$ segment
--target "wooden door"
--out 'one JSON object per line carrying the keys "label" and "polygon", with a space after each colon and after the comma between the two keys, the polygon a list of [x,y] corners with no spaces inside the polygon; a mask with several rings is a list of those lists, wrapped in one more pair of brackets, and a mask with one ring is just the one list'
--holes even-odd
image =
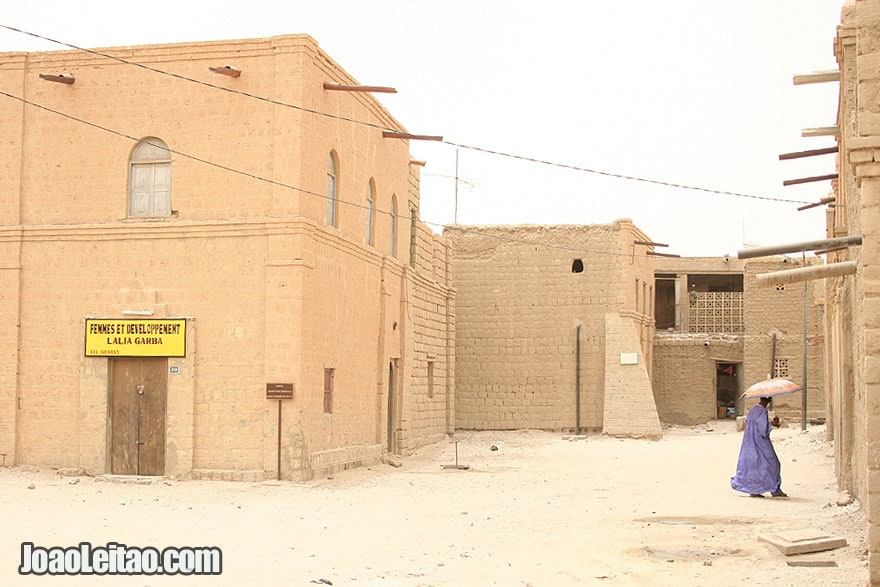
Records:
{"label": "wooden door", "polygon": [[109,416],[110,436],[110,470],[111,474],[136,475],[163,475],[165,456],[165,424],[167,393],[167,358],[120,358],[111,360],[110,369]]}

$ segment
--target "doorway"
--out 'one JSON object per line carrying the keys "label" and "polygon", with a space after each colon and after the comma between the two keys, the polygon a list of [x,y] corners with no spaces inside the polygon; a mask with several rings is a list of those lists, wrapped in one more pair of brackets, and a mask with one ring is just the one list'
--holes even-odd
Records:
{"label": "doorway", "polygon": [[388,389],[387,418],[387,432],[386,449],[388,453],[394,454],[395,447],[396,415],[397,408],[396,387],[396,378],[397,380],[396,367],[397,359],[392,359],[389,364],[388,373]]}
{"label": "doorway", "polygon": [[109,460],[111,474],[130,475],[164,475],[165,455],[165,430],[167,395],[167,358],[119,358],[110,360],[109,397],[108,401],[110,438]]}
{"label": "doorway", "polygon": [[737,415],[739,407],[739,376],[741,363],[716,362],[716,397],[717,415],[718,419],[732,418]]}

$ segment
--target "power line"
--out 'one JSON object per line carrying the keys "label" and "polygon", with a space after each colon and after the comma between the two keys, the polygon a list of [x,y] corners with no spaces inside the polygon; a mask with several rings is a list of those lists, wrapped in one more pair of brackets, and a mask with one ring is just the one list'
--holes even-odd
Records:
{"label": "power line", "polygon": [[321,116],[362,125],[379,130],[397,132],[401,130],[320,111],[235,89],[214,84],[172,72],[159,69],[140,63],[128,60],[95,50],[86,48],[6,25],[0,23],[1,28],[43,40],[105,58],[160,74],[169,76],[176,79],[193,83],[232,94],[236,94],[275,105],[286,107]]}
{"label": "power line", "polygon": [[480,147],[466,145],[444,140],[443,143],[456,147],[519,160],[572,170],[632,181],[636,181],[680,189],[693,190],[714,194],[788,203],[809,203],[804,201],[757,195],[721,190],[645,178],[629,175],[610,172],[544,160],[526,156],[512,154]]}
{"label": "power line", "polygon": [[[214,162],[179,150],[161,147],[165,150],[176,155],[213,167],[236,174],[284,188],[296,191],[326,200],[328,196],[269,178]],[[142,140],[134,136],[59,111],[23,98],[1,91],[0,95],[19,101],[29,106],[43,110],[70,120],[138,143]],[[345,202],[340,199],[340,202],[359,208],[368,209],[368,206],[362,205],[352,202]],[[393,214],[375,208],[374,212]]]}
{"label": "power line", "polygon": [[459,183],[467,185],[471,188],[475,188],[475,182],[471,180],[466,179],[452,175],[444,174],[439,174],[423,172],[420,177],[435,177],[454,180]]}
{"label": "power line", "polygon": [[[222,170],[252,179],[319,198],[326,201],[328,196],[279,181],[208,160],[179,150],[166,147],[161,147],[170,153]],[[135,136],[74,116],[59,111],[23,98],[1,91],[0,95],[64,118],[137,143],[142,141]],[[570,251],[600,255],[629,257],[634,256],[629,254],[606,251],[564,247],[547,243],[539,243],[489,234],[480,233],[500,240],[514,243],[534,245]],[[340,199],[338,203],[360,209],[371,210],[368,206]],[[453,226],[420,219],[423,224],[444,229]],[[398,214],[377,208],[371,208],[374,213],[383,214],[399,218]],[[464,226],[456,225],[459,229],[474,230]]]}
{"label": "power line", "polygon": [[[456,147],[532,163],[630,181],[634,181],[679,189],[704,192],[712,194],[786,203],[806,204],[806,201],[742,193],[651,179],[632,175],[610,172],[521,155],[443,140],[442,143]],[[321,116],[361,125],[385,131],[400,131],[380,125],[320,111],[214,84],[121,58],[95,50],[89,49],[0,23],[0,27],[14,32],[43,40],[153,72],[226,92],[243,96],[279,106],[286,107]]]}

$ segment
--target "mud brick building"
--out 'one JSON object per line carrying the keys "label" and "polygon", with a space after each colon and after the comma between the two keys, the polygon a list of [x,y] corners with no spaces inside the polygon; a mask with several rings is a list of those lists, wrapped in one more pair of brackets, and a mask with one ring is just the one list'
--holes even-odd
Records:
{"label": "mud brick building", "polygon": [[604,225],[579,225],[453,226],[443,231],[452,248],[452,270],[457,294],[456,323],[456,429],[511,429],[526,428],[605,433],[613,435],[660,438],[661,432],[651,386],[654,321],[653,259],[645,253],[653,248],[648,237],[627,219]]}
{"label": "mud brick building", "polygon": [[[821,283],[808,282],[805,301],[802,283],[764,287],[757,285],[756,275],[802,266],[803,258],[780,256],[746,261],[730,257],[661,258],[655,259],[656,299],[656,335],[654,341],[653,387],[660,419],[663,423],[685,425],[701,424],[716,418],[730,418],[747,412],[751,405],[742,405],[740,396],[750,385],[771,375],[785,377],[802,384],[804,337],[804,300],[807,308],[807,416],[812,419],[825,418],[824,342],[823,325],[824,289]],[[774,411],[789,422],[801,421],[802,394],[775,397]],[[811,266],[819,263],[815,258],[807,261]]]}
{"label": "mud brick building", "polygon": [[[96,53],[73,51],[0,54],[0,242],[0,463],[79,467],[91,473],[155,474],[178,478],[264,479],[276,477],[279,437],[281,478],[295,479],[379,460],[383,453],[404,454],[453,430],[454,302],[446,243],[419,221],[419,167],[412,164],[407,143],[382,132],[405,130],[370,93],[342,87],[359,85],[305,34],[252,40],[109,48]],[[201,82],[197,83],[124,62],[120,59]]]}
{"label": "mud brick building", "polygon": [[838,28],[834,48],[839,68],[840,93],[837,113],[838,179],[834,184],[834,206],[829,208],[827,218],[827,237],[862,237],[862,244],[826,254],[828,263],[855,261],[856,274],[825,280],[827,303],[825,330],[828,340],[826,356],[826,384],[828,388],[829,434],[834,440],[836,472],[840,486],[858,498],[867,512],[869,552],[870,585],[880,585],[880,426],[880,276],[876,267],[880,258],[880,103],[877,98],[880,87],[880,47],[876,41],[880,32],[880,13],[875,2],[864,0],[847,0],[843,5],[841,24]]}

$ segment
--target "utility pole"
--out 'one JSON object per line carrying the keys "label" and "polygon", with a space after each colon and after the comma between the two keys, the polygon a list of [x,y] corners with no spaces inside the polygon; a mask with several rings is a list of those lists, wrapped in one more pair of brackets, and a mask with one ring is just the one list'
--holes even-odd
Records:
{"label": "utility pole", "polygon": [[[807,281],[803,281],[803,324],[802,379],[802,413],[801,424],[802,430],[806,430],[807,420],[807,392],[808,388],[807,381],[808,368],[807,361],[808,356],[807,345]],[[806,268],[805,256],[805,252],[802,250],[802,266]]]}
{"label": "utility pole", "polygon": [[458,210],[458,193],[459,171],[459,149],[456,149],[455,165],[454,190],[454,224],[458,224],[457,220]]}

